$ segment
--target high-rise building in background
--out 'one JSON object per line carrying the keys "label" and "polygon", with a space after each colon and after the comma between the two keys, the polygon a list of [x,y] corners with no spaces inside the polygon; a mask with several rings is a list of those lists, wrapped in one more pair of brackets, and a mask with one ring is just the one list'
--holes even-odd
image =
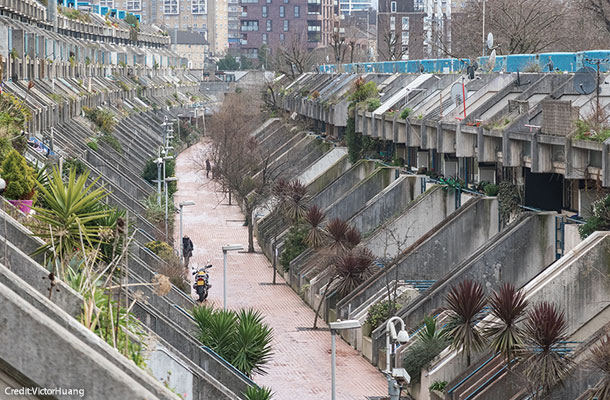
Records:
{"label": "high-rise building in background", "polygon": [[329,45],[338,9],[337,0],[241,0],[240,4],[242,9],[239,24],[241,36],[240,45],[240,52],[247,57],[256,59],[260,48],[265,45],[270,53],[266,57],[281,47],[297,43],[300,47],[310,49]]}
{"label": "high-rise building in background", "polygon": [[425,0],[379,0],[377,19],[377,50],[378,60],[397,60],[435,58],[446,56],[451,50],[451,21],[452,5],[451,1]]}
{"label": "high-rise building in background", "polygon": [[339,7],[340,13],[346,15],[350,15],[355,12],[359,12],[366,11],[371,8],[374,8],[374,3],[376,3],[376,0],[339,0]]}

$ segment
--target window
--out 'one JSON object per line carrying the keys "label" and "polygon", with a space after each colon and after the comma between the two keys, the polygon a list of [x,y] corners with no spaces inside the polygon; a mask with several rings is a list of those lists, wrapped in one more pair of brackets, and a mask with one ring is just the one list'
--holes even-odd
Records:
{"label": "window", "polygon": [[192,14],[205,14],[206,12],[206,0],[192,0],[192,7],[191,5]]}
{"label": "window", "polygon": [[295,18],[299,18],[300,16],[300,7],[298,6],[294,6],[294,16]]}
{"label": "window", "polygon": [[401,42],[403,45],[404,46],[408,45],[409,39],[409,32],[407,31],[402,31],[401,38]]}
{"label": "window", "polygon": [[280,18],[285,18],[285,8],[284,6],[280,6],[279,10],[279,14]]}
{"label": "window", "polygon": [[175,15],[179,14],[179,7],[178,0],[164,0],[163,6],[164,8],[163,10],[165,14],[168,14]]}
{"label": "window", "polygon": [[390,12],[396,12],[397,9],[396,4],[397,4],[396,1],[392,1],[391,3],[391,7]]}
{"label": "window", "polygon": [[262,35],[262,42],[265,44],[267,44],[267,35],[268,34],[264,33]]}
{"label": "window", "polygon": [[272,20],[267,20],[266,23],[266,31],[268,32],[272,31]]}
{"label": "window", "polygon": [[271,4],[272,0],[266,0],[267,4]]}
{"label": "window", "polygon": [[409,17],[402,17],[402,31],[408,31],[409,29]]}
{"label": "window", "polygon": [[242,32],[247,31],[258,31],[258,21],[256,20],[246,21],[248,20],[242,20],[241,23],[241,30]]}
{"label": "window", "polygon": [[391,16],[390,19],[390,29],[391,31],[395,31],[396,27],[395,20],[395,16]]}
{"label": "window", "polygon": [[268,7],[266,6],[262,6],[262,17],[266,18],[267,16],[268,18]]}
{"label": "window", "polygon": [[142,9],[142,5],[140,0],[129,0],[128,2],[127,0],[126,9],[129,11],[139,11]]}
{"label": "window", "polygon": [[289,30],[289,22],[288,20],[284,20],[283,27],[283,29],[285,32]]}
{"label": "window", "polygon": [[283,42],[285,40],[285,36],[282,32],[279,36],[281,42]]}

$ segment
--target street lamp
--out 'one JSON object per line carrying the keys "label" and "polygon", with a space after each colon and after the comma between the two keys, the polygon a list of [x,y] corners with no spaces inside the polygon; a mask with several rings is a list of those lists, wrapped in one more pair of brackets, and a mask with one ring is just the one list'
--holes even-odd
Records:
{"label": "street lamp", "polygon": [[[388,393],[390,397],[390,400],[398,400],[400,397],[400,387],[397,382],[395,377],[401,377],[405,382],[409,383],[410,379],[409,375],[403,368],[397,369],[391,369],[391,356],[392,350],[391,345],[392,341],[396,341],[401,344],[405,344],[409,341],[409,337],[408,333],[405,329],[405,323],[400,317],[394,316],[387,321],[386,328],[386,371],[384,371],[386,374],[388,382]],[[401,328],[397,335],[395,325],[396,321],[400,322]]]}
{"label": "street lamp", "polygon": [[335,335],[338,330],[356,329],[362,326],[359,320],[344,320],[346,321],[337,320],[337,321],[329,323],[329,326],[331,334],[331,399],[335,400],[336,396],[336,380],[335,376],[336,362],[336,342]]}
{"label": "street lamp", "polygon": [[184,250],[182,236],[183,238],[183,207],[188,206],[195,205],[195,201],[185,201],[179,203],[180,223],[180,234],[179,238],[180,242],[180,259],[182,263],[184,261],[183,250]]}
{"label": "street lamp", "polygon": [[176,181],[179,179],[176,177],[164,177],[165,202],[165,232],[166,238],[167,240],[168,222],[168,187],[167,183],[170,182]]}
{"label": "street lamp", "polygon": [[227,280],[226,276],[227,262],[227,251],[234,251],[243,250],[243,246],[239,244],[235,244],[233,245],[227,245],[222,247],[223,255],[223,309],[226,310],[226,306],[227,302],[226,297],[226,284]]}

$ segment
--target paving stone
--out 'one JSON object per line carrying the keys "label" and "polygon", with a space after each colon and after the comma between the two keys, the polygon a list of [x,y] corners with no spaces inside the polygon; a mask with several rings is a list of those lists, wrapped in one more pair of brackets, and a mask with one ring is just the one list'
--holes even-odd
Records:
{"label": "paving stone", "polygon": [[[230,252],[228,256],[227,281],[227,302],[230,309],[250,307],[261,311],[274,330],[273,357],[267,368],[267,374],[253,376],[257,384],[269,386],[274,390],[276,400],[293,399],[305,400],[330,399],[331,395],[330,334],[325,323],[319,324],[324,330],[302,329],[313,325],[314,311],[277,275],[277,285],[271,285],[273,272],[270,261],[257,249],[257,253]],[[244,217],[237,205],[230,206],[217,186],[197,170],[195,159],[206,148],[204,144],[198,144],[183,152],[177,159],[176,174],[179,178],[178,191],[175,195],[175,204],[187,200],[194,200],[197,205],[184,207],[183,232],[195,243],[191,265],[204,265],[209,258],[214,266],[210,271],[211,288],[208,302],[222,308],[223,294],[223,259],[221,247],[227,244],[243,244],[247,249],[247,227],[243,226]],[[373,398],[387,393],[387,384],[384,375],[347,343],[337,338],[337,399],[346,400]],[[176,239],[179,233],[179,218],[176,218]]]}

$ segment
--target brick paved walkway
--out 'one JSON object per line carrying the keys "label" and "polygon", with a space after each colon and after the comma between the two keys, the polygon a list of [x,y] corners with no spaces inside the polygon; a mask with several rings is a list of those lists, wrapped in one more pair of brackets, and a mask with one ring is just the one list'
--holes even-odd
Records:
{"label": "brick paved walkway", "polygon": [[[274,400],[314,400],[331,398],[330,389],[330,332],[302,330],[298,328],[311,328],[315,312],[278,276],[278,285],[272,287],[272,268],[265,256],[259,252],[254,254],[231,252],[228,259],[227,300],[229,308],[252,307],[264,313],[266,322],[274,328],[273,358],[268,367],[268,374],[253,377],[259,385],[270,386],[275,393]],[[209,301],[222,308],[222,245],[239,243],[247,247],[247,228],[242,226],[244,218],[238,207],[229,205],[202,174],[195,171],[193,157],[205,148],[200,144],[184,151],[177,159],[176,175],[179,179],[175,202],[194,200],[196,205],[185,208],[183,224],[185,234],[189,235],[194,244],[194,252],[191,264],[203,265],[209,258],[214,266],[210,271],[212,288],[210,292]],[[385,377],[355,350],[345,342],[338,338],[337,345],[337,399],[352,400],[387,394]],[[175,231],[177,237],[179,228],[177,218]]]}

